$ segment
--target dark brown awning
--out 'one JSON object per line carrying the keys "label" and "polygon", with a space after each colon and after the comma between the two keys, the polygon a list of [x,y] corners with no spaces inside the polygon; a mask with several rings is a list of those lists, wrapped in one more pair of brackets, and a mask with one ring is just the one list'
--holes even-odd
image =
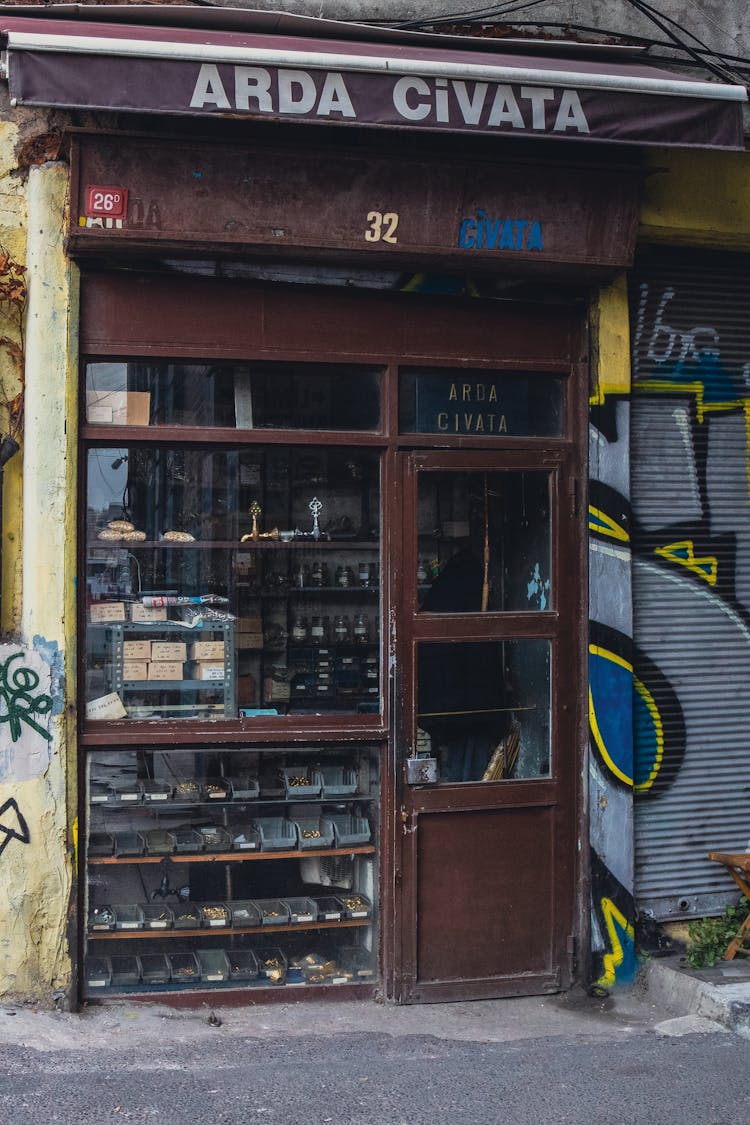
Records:
{"label": "dark brown awning", "polygon": [[744,86],[702,81],[629,59],[601,60],[584,57],[458,49],[428,42],[370,41],[212,29],[14,16],[0,12],[0,31],[7,38],[9,92],[15,104],[202,116],[282,120],[632,144],[730,149],[743,149],[742,105],[748,98]]}

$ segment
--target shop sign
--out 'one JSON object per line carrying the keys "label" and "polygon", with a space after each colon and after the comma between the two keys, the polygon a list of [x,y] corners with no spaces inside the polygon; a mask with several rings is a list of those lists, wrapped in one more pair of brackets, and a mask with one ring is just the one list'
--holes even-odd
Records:
{"label": "shop sign", "polygon": [[546,162],[500,163],[467,158],[458,164],[446,156],[360,154],[341,149],[285,149],[82,134],[74,139],[70,248],[79,253],[113,248],[189,250],[202,246],[214,252],[269,252],[302,258],[325,254],[369,256],[386,269],[424,258],[496,269],[510,263],[575,265],[580,270],[623,268],[630,264],[635,241],[640,174],[635,168],[566,163],[551,170]]}
{"label": "shop sign", "polygon": [[509,435],[528,434],[528,380],[510,377],[481,378],[473,374],[465,379],[447,378],[442,375],[419,375],[416,379],[416,432],[438,434]]}

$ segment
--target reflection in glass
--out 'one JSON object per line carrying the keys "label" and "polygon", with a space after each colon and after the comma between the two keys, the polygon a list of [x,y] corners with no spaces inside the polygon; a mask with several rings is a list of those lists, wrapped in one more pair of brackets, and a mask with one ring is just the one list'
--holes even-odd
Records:
{"label": "reflection in glass", "polygon": [[550,776],[550,642],[541,638],[498,641],[423,643],[418,646],[417,724],[419,749],[428,749],[438,760],[439,779],[444,782],[464,782],[543,777]]}
{"label": "reflection in glass", "polygon": [[541,610],[551,608],[550,563],[550,485],[548,473],[523,471],[466,472],[423,472],[418,477],[418,519],[420,564],[418,576],[420,610],[430,613]]}
{"label": "reflection in glass", "polygon": [[376,450],[283,446],[218,450],[128,447],[89,450],[87,482],[87,696],[89,718],[158,718],[235,717],[239,714],[368,713],[380,711],[380,466]]}
{"label": "reflection in glass", "polygon": [[87,421],[92,424],[160,426],[169,425],[230,427],[244,430],[261,429],[375,431],[380,417],[380,370],[363,366],[277,363],[197,363],[144,360],[93,362],[86,366],[86,401]]}

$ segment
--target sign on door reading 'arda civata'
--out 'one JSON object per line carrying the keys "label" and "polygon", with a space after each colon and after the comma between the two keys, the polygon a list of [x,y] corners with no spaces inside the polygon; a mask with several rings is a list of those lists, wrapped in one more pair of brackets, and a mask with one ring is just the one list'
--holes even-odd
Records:
{"label": "sign on door reading 'arda civata'", "polygon": [[416,380],[416,433],[432,433],[490,435],[524,435],[528,433],[528,382],[523,378],[479,378],[473,375],[464,379],[450,378],[440,375],[419,375]]}
{"label": "sign on door reading 'arda civata'", "polygon": [[630,264],[637,223],[636,194],[637,172],[565,165],[549,176],[544,166],[461,161],[434,156],[356,154],[345,150],[328,153],[296,147],[294,151],[258,146],[211,145],[197,150],[184,144],[146,139],[79,136],[72,142],[77,201],[70,238],[74,250],[96,249],[119,242],[146,247],[157,237],[161,248],[209,244],[215,247],[273,247],[274,255],[360,252],[379,259],[387,268],[427,256],[496,267],[502,260],[621,267]]}

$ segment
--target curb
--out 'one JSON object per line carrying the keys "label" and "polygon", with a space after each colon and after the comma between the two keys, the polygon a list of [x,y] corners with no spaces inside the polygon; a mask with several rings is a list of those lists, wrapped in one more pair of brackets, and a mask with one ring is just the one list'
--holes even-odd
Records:
{"label": "curb", "polygon": [[732,983],[716,985],[692,975],[681,968],[677,959],[656,959],[646,962],[641,971],[641,980],[644,990],[654,1002],[679,1015],[690,1015],[708,1018],[738,1033],[750,1038],[750,982]]}

